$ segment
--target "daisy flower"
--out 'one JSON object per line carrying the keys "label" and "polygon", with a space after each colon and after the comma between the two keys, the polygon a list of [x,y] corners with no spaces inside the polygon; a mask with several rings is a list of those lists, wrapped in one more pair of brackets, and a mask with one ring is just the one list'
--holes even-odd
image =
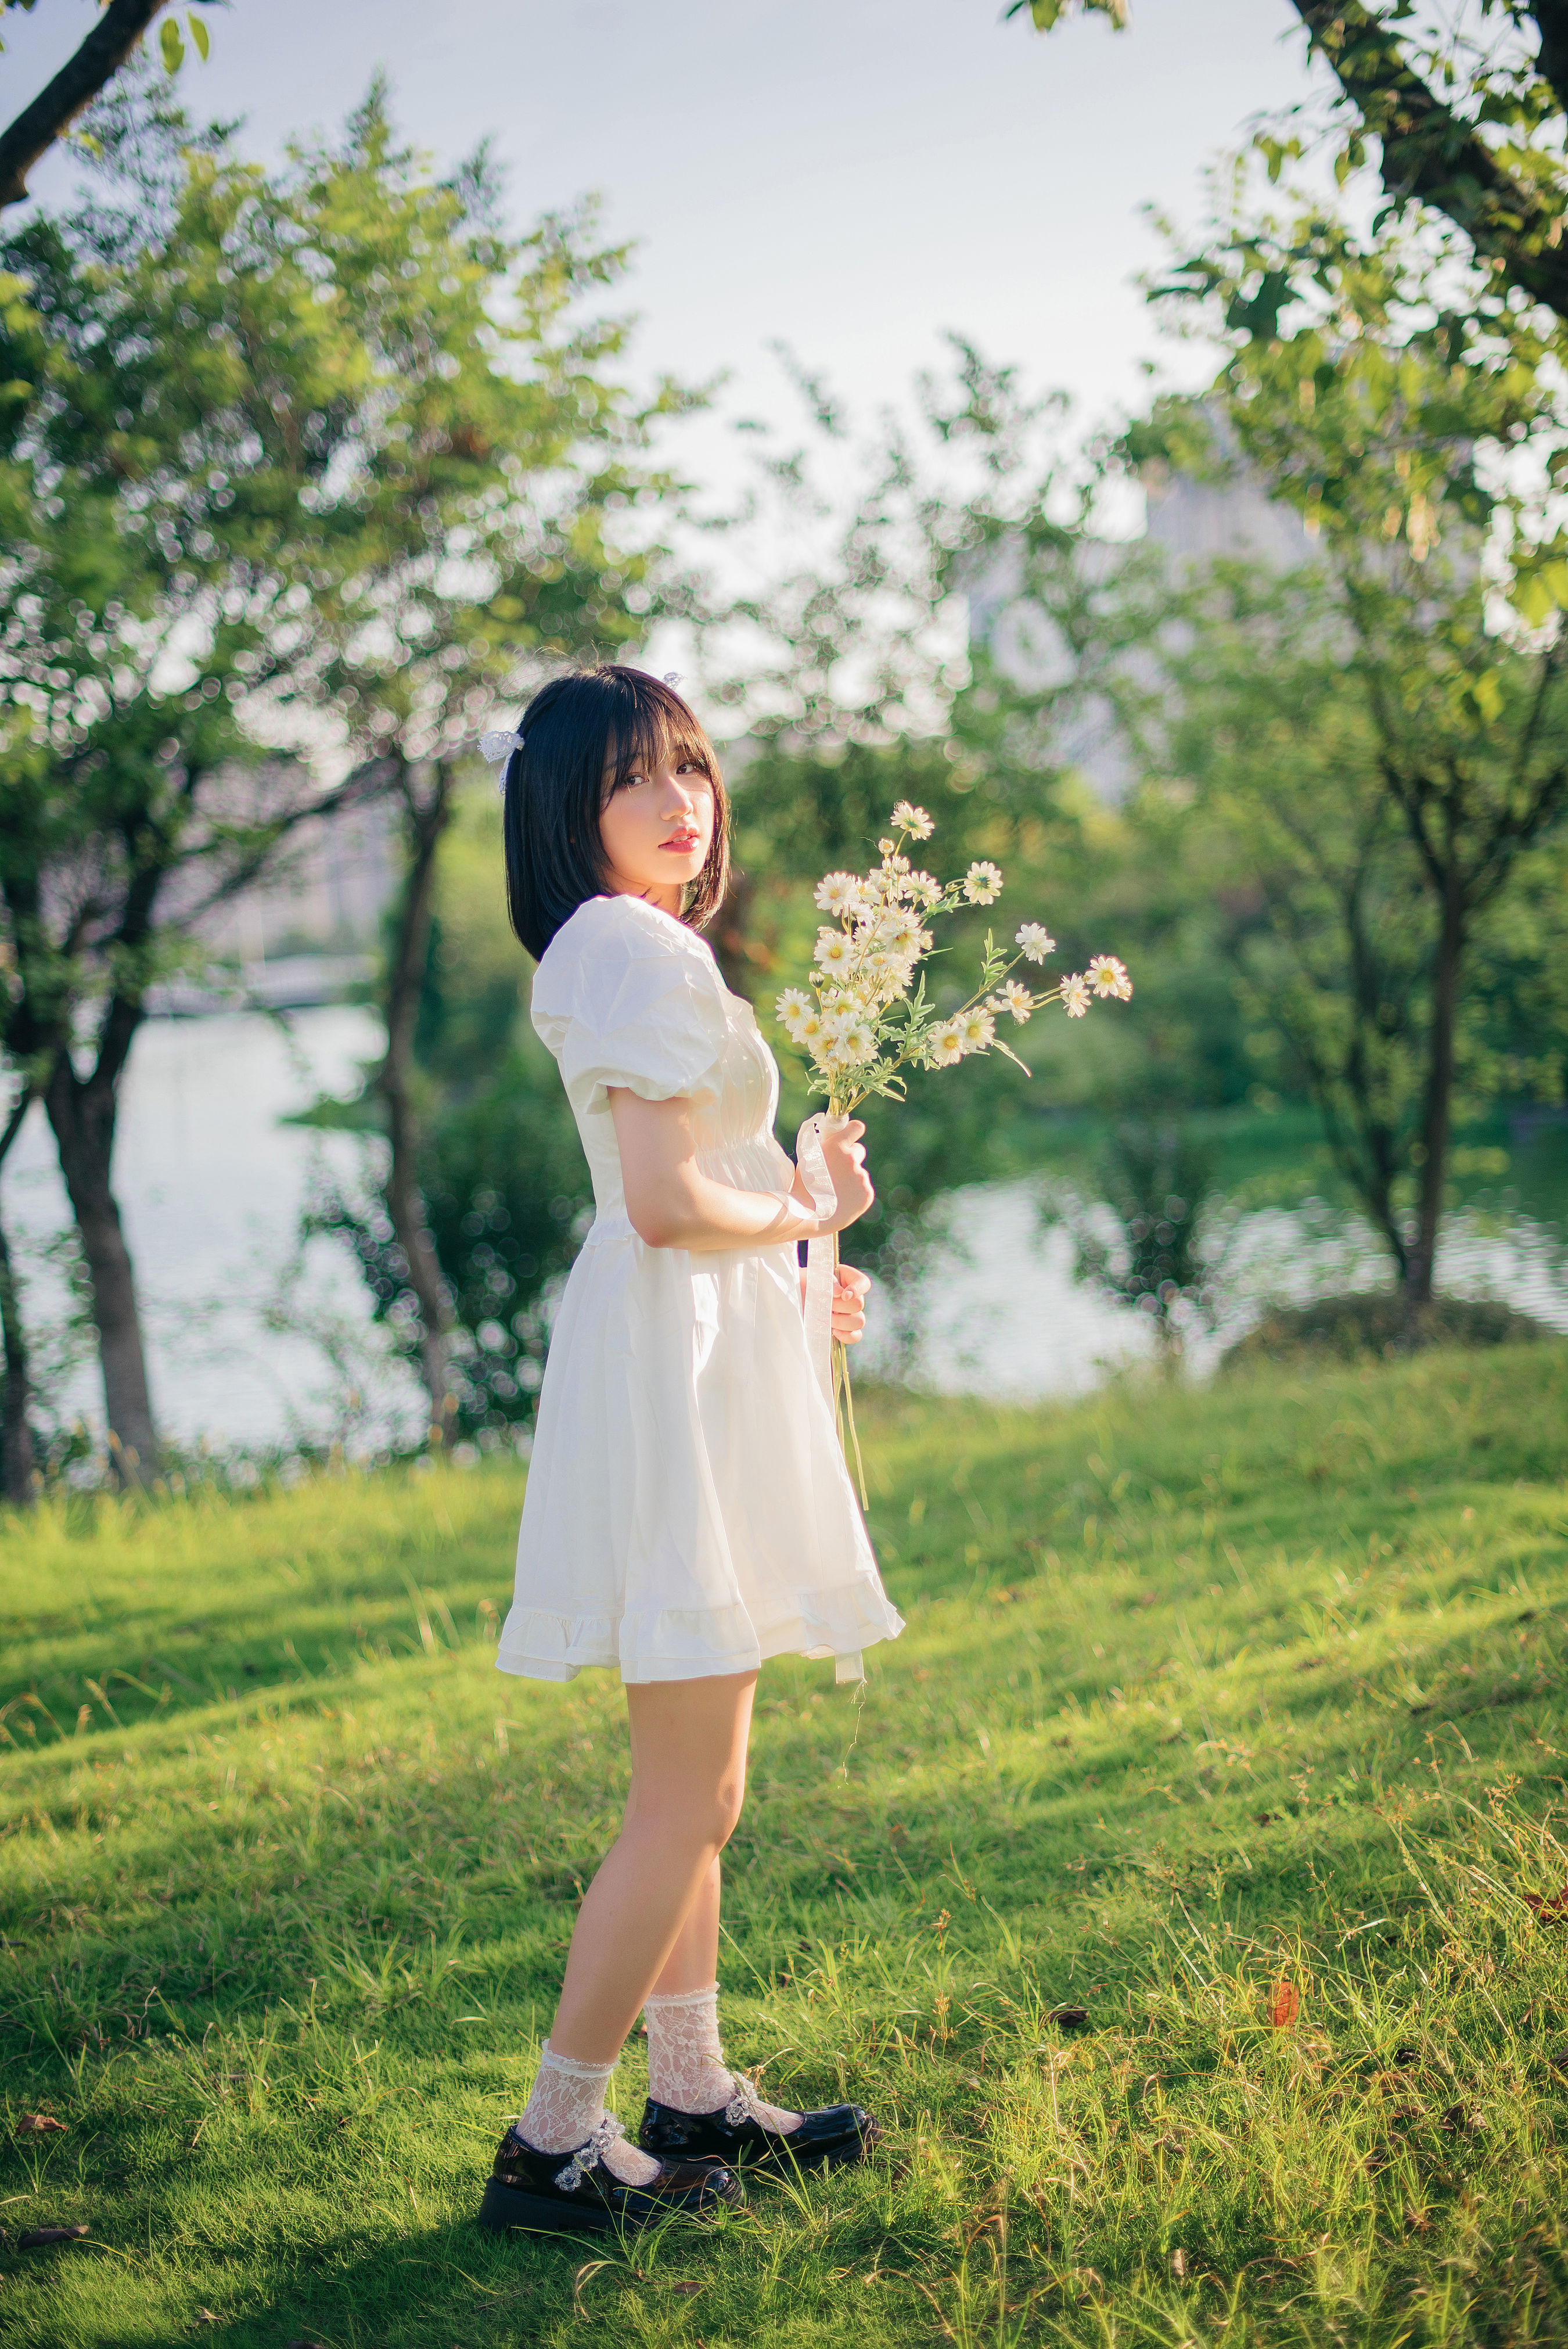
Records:
{"label": "daisy flower", "polygon": [[839,930],[824,928],[819,931],[814,960],[829,977],[847,977],[854,957],[854,942]]}
{"label": "daisy flower", "polygon": [[869,1024],[862,1020],[849,1026],[841,1032],[837,1048],[844,1061],[852,1064],[861,1064],[876,1056],[876,1040],[874,1032]]}
{"label": "daisy flower", "polygon": [[835,916],[841,917],[854,911],[861,898],[862,885],[858,876],[845,872],[830,873],[819,885],[815,893],[815,903],[820,909]]}
{"label": "daisy flower", "polygon": [[955,1018],[939,1023],[929,1034],[927,1047],[932,1066],[954,1065],[963,1056],[965,1049],[962,1022]]}
{"label": "daisy flower", "polygon": [[1130,999],[1132,993],[1132,984],[1124,965],[1113,956],[1101,955],[1091,958],[1087,976],[1097,994],[1102,998],[1112,996],[1124,1000]]}
{"label": "daisy flower", "polygon": [[988,1049],[995,1040],[995,1017],[985,1006],[975,1006],[962,1015],[960,1024],[965,1053],[979,1051]]}
{"label": "daisy flower", "polygon": [[1083,975],[1071,975],[1063,980],[1061,988],[1061,1001],[1068,1017],[1080,1018],[1086,1014],[1090,1003],[1090,991],[1088,978]]}
{"label": "daisy flower", "polygon": [[1047,956],[1055,951],[1055,942],[1042,924],[1026,923],[1016,934],[1016,940],[1026,959],[1037,963],[1043,962]]}
{"label": "daisy flower", "polygon": [[806,1009],[799,1016],[796,1026],[792,1032],[793,1040],[805,1044],[814,1051],[826,1034],[824,1021],[817,1007],[808,1002]]}
{"label": "daisy flower", "polygon": [[931,836],[934,829],[934,821],[923,808],[904,801],[896,804],[892,812],[892,822],[895,827],[923,840]]}
{"label": "daisy flower", "polygon": [[800,1024],[811,1009],[810,999],[800,988],[789,988],[777,1000],[776,1016],[792,1039],[799,1041]]}
{"label": "daisy flower", "polygon": [[883,914],[878,925],[878,939],[888,952],[898,955],[913,954],[932,942],[922,930],[920,916],[911,908],[896,907]]}
{"label": "daisy flower", "polygon": [[990,861],[978,861],[972,864],[965,879],[964,887],[965,896],[971,903],[986,905],[994,902],[1003,886],[1003,877],[998,868]]}
{"label": "daisy flower", "polygon": [[1008,980],[988,1002],[987,1008],[996,1014],[1010,1013],[1015,1021],[1021,1025],[1028,1019],[1035,1005],[1031,991],[1016,980]]}
{"label": "daisy flower", "polygon": [[878,951],[870,957],[868,975],[872,980],[879,1000],[890,1000],[906,992],[913,979],[913,959],[885,951]]}
{"label": "daisy flower", "polygon": [[916,871],[910,874],[905,884],[906,892],[913,902],[918,905],[929,905],[939,902],[943,895],[943,885],[931,874],[923,871]]}

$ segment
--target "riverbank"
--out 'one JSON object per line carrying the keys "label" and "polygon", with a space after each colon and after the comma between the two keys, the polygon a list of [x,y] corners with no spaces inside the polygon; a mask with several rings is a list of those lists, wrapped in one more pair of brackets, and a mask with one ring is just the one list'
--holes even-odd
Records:
{"label": "riverbank", "polygon": [[[877,2160],[798,2197],[764,2187],[722,2231],[622,2249],[481,2238],[470,2220],[495,2136],[522,2095],[582,1884],[608,1837],[625,1785],[618,1690],[597,1675],[559,1690],[499,1680],[490,1665],[522,1477],[512,1465],[305,1484],[292,1492],[145,1506],[85,1498],[5,1528],[0,1554],[7,1672],[0,1784],[0,2061],[8,2116],[1,2292],[11,2339],[61,2349],[207,2337],[227,2343],[820,2344],[1212,2340],[1245,2343],[1560,2340],[1568,2329],[1568,1926],[1563,1663],[1568,1617],[1568,1348],[1553,1345],[1304,1376],[1266,1366],[1198,1392],[1130,1385],[1052,1411],[886,1399],[867,1406],[873,1528],[909,1631],[881,1651],[858,1707],[819,1665],[770,1665],[760,1690],[752,1799],[730,1857],[725,1982],[732,2050],[785,2099],[861,2095],[888,2123]],[[23,2251],[25,2229],[81,2224],[84,2240]],[[635,2126],[640,2060],[623,2064],[619,2106]]]}

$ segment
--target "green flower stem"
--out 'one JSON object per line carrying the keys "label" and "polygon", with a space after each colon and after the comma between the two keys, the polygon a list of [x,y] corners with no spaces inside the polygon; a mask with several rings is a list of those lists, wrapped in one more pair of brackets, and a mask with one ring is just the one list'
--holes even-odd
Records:
{"label": "green flower stem", "polygon": [[[832,1340],[832,1362],[836,1420],[838,1423],[841,1448],[847,1463],[852,1459],[862,1507],[869,1510],[869,1500],[855,1423],[847,1347],[840,1340]],[[840,1260],[839,1235],[834,1234],[834,1278],[835,1293]]]}

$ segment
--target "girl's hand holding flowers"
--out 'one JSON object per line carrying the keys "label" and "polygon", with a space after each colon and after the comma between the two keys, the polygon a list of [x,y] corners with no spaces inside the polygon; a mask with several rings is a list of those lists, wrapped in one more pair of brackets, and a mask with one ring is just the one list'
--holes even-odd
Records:
{"label": "girl's hand holding flowers", "polygon": [[866,1128],[859,1120],[846,1120],[841,1125],[826,1125],[821,1134],[822,1154],[836,1198],[835,1213],[823,1223],[823,1234],[837,1233],[866,1215],[874,1200],[874,1190],[865,1166],[865,1153],[861,1141]]}
{"label": "girl's hand holding flowers", "polygon": [[871,1285],[870,1277],[857,1268],[841,1264],[835,1269],[835,1284],[831,1310],[831,1330],[833,1339],[841,1346],[861,1342],[865,1328],[865,1299]]}
{"label": "girl's hand holding flowers", "polygon": [[[871,1285],[870,1276],[854,1268],[841,1264],[834,1268],[834,1285],[830,1308],[831,1336],[836,1345],[848,1346],[860,1342],[865,1331],[865,1299]],[[802,1306],[805,1301],[806,1273],[801,1271]]]}

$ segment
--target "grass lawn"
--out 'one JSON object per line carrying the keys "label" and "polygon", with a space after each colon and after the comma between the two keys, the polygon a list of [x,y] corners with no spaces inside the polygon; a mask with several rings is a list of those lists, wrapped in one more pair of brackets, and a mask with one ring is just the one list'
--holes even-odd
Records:
{"label": "grass lawn", "polygon": [[[497,2134],[523,2095],[583,1884],[612,1831],[626,1776],[620,1690],[603,1674],[559,1689],[500,1679],[490,1663],[521,1487],[515,1469],[327,1481],[247,1500],[79,1501],[0,1529],[5,1735],[0,1753],[0,2329],[15,2344],[1483,2344],[1568,2341],[1568,1896],[1563,1651],[1568,1637],[1568,1348],[1551,1346],[1304,1377],[1265,1367],[1198,1394],[1131,1387],[1074,1407],[1028,1413],[884,1398],[865,1407],[875,1535],[908,1633],[878,1651],[860,1705],[820,1665],[774,1663],[762,1675],[750,1805],[730,1855],[724,1980],[730,2048],[786,2101],[862,2096],[887,2124],[878,2158],[801,2192],[756,2186],[743,2215],[630,2244],[482,2236],[471,2220]],[[634,2046],[619,2074],[619,2107],[635,2127],[644,2085]],[[79,2224],[86,2238],[24,2251],[25,2230]]]}

